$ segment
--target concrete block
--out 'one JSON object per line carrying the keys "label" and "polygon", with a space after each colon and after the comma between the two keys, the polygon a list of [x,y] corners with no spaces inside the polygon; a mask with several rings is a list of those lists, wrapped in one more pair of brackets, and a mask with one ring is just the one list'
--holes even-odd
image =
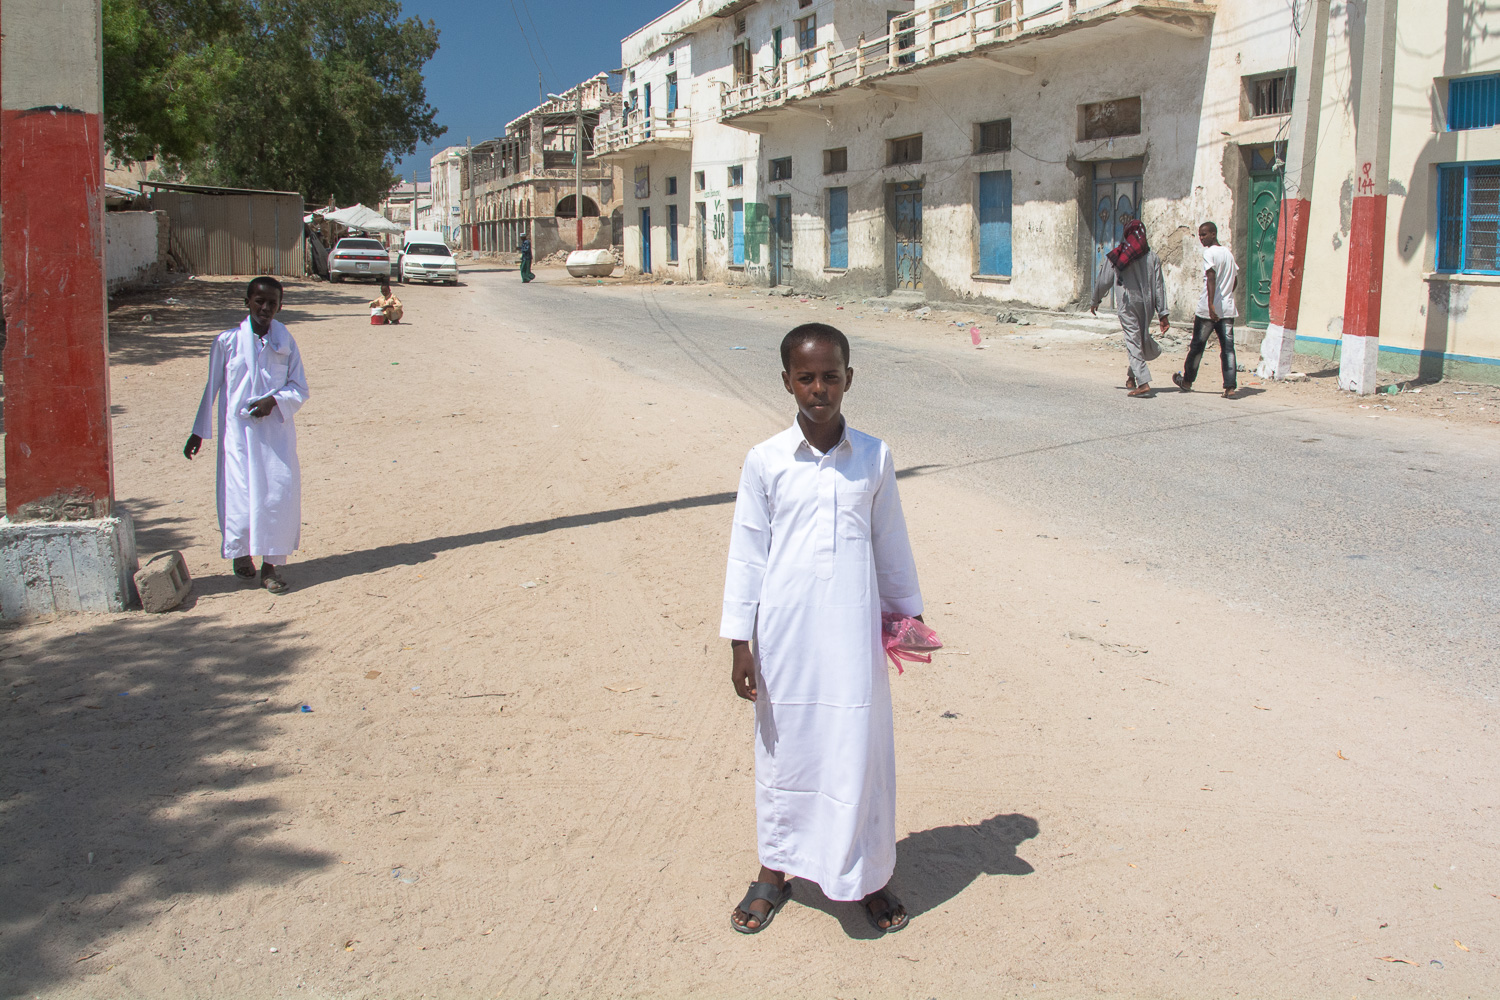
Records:
{"label": "concrete block", "polygon": [[0,517],[0,618],[13,621],[54,614],[124,611],[134,603],[133,577],[137,564],[133,521],[126,512],[116,507],[113,517],[73,521],[13,521]]}
{"label": "concrete block", "polygon": [[181,553],[175,550],[154,555],[133,577],[143,610],[152,613],[161,613],[176,607],[187,597],[191,590],[191,577]]}

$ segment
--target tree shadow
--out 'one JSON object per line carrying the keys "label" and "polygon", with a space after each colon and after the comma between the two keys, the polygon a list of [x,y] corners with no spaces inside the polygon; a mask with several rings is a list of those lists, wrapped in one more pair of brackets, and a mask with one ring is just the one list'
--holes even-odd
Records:
{"label": "tree shadow", "polygon": [[[1016,853],[1021,843],[1037,836],[1040,827],[1034,818],[1021,814],[1001,814],[971,825],[950,825],[912,833],[897,843],[897,863],[889,886],[901,900],[912,919],[947,903],[983,875],[1029,875],[1035,869]],[[872,939],[884,936],[870,922],[866,908],[860,902],[830,901],[816,884],[800,879],[793,880],[793,898],[801,904],[825,912],[837,919],[849,938]]]}
{"label": "tree shadow", "polygon": [[254,764],[245,758],[267,746],[282,719],[299,708],[278,696],[282,678],[307,651],[285,634],[285,622],[229,626],[214,615],[81,618],[66,632],[56,624],[0,629],[0,689],[5,692],[0,729],[8,760],[0,775],[0,842],[6,846],[0,879],[0,987],[6,996],[27,995],[73,981],[96,968],[85,957],[107,952],[119,928],[152,922],[173,907],[179,895],[225,892],[246,884],[276,885],[334,863],[322,852],[297,849],[275,840],[284,803],[256,789],[279,774],[277,764]]}
{"label": "tree shadow", "polygon": [[142,557],[142,561],[151,554],[183,548],[190,544],[195,519],[178,513],[182,509],[177,503],[134,497],[116,500],[116,503],[130,513],[134,522],[136,546]]}
{"label": "tree shadow", "polygon": [[[185,358],[206,357],[213,336],[242,322],[245,317],[244,286],[238,282],[186,282],[118,296],[110,302],[109,321],[110,364],[119,365],[150,365]],[[278,318],[295,332],[308,324],[350,318],[339,312],[312,313],[308,308],[346,308],[353,316],[366,315],[365,306],[371,297],[370,286],[349,287],[299,281],[287,286],[284,306]]]}
{"label": "tree shadow", "polygon": [[[737,493],[723,492],[586,513],[569,515],[412,542],[387,544],[368,549],[316,558],[294,565],[298,588],[305,588],[355,575],[372,573],[397,566],[411,566],[430,561],[443,552],[561,530],[708,506],[733,504]],[[899,480],[941,468],[929,464],[909,467],[895,473]]]}

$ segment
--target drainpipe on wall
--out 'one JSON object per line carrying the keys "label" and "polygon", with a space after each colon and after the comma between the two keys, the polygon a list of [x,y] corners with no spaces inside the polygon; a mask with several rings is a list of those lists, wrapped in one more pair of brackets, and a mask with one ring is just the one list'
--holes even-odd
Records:
{"label": "drainpipe on wall", "polygon": [[1270,322],[1260,348],[1261,360],[1257,375],[1281,381],[1291,370],[1305,266],[1315,165],[1317,152],[1328,30],[1329,0],[1314,0],[1305,7],[1307,18],[1301,27],[1290,130],[1286,158],[1270,304]]}
{"label": "drainpipe on wall", "polygon": [[1364,395],[1375,391],[1378,358],[1392,114],[1396,36],[1397,0],[1367,0],[1363,52],[1361,56],[1362,78],[1356,137],[1355,195],[1352,209],[1348,269],[1338,386]]}

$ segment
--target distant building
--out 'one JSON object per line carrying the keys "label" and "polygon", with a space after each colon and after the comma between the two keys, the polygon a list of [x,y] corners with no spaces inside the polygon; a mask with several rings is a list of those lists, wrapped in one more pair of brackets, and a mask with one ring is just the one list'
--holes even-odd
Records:
{"label": "distant building", "polygon": [[522,232],[530,233],[536,258],[564,249],[576,249],[575,146],[577,132],[576,95],[582,91],[583,117],[583,188],[584,248],[608,248],[616,239],[612,218],[620,207],[619,169],[594,158],[594,137],[602,115],[619,114],[621,96],[610,92],[607,74],[601,73],[510,122],[503,137],[487,140],[470,148],[461,160],[461,192],[462,247],[481,252],[514,251]]}
{"label": "distant building", "polygon": [[431,173],[431,205],[427,216],[421,218],[422,224],[419,228],[442,233],[453,243],[457,243],[461,220],[461,202],[465,146],[450,146],[434,154],[430,159]]}
{"label": "distant building", "polygon": [[379,206],[379,210],[387,219],[412,229],[422,228],[418,223],[419,216],[425,210],[430,211],[431,203],[431,181],[400,181],[389,190]]}

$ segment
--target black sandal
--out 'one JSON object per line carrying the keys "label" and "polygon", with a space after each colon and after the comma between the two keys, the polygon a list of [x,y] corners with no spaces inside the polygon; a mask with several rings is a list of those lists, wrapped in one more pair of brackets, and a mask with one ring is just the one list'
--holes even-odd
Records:
{"label": "black sandal", "polygon": [[252,556],[236,557],[232,563],[233,571],[238,578],[247,581],[254,581],[258,573]]}
{"label": "black sandal", "polygon": [[[735,931],[745,934],[755,934],[765,929],[771,923],[779,909],[791,898],[792,890],[789,880],[778,887],[774,883],[757,881],[750,884],[749,890],[730,916],[730,924]],[[749,908],[757,899],[770,903],[770,910],[763,915]],[[734,920],[735,913],[741,913],[746,915],[747,924],[740,924]],[[760,922],[758,927],[750,928],[747,923],[751,918]]]}
{"label": "black sandal", "polygon": [[[882,888],[866,896],[861,902],[873,926],[882,933],[894,933],[904,928],[909,922],[910,917],[901,901],[887,888]],[[870,906],[871,900],[885,903],[884,910],[878,917]],[[887,919],[890,926],[880,927],[879,919]],[[898,909],[901,915],[896,916]]]}

